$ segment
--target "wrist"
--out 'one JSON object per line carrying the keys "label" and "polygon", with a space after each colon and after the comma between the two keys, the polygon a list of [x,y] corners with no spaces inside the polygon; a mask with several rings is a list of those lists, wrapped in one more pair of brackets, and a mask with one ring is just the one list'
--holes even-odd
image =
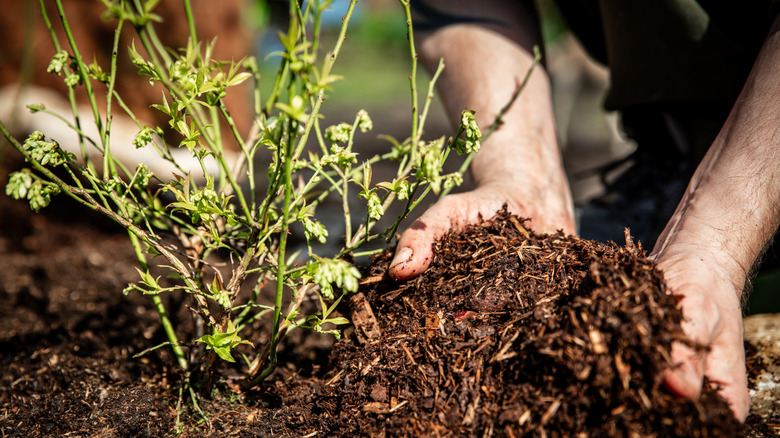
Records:
{"label": "wrist", "polygon": [[674,289],[676,275],[683,279],[691,276],[695,277],[700,273],[705,273],[719,287],[713,288],[713,292],[730,291],[730,295],[737,298],[741,297],[755,257],[746,254],[745,248],[738,248],[726,231],[701,222],[681,221],[671,232],[668,226],[657,242],[651,256],[657,261],[669,284]]}
{"label": "wrist", "polygon": [[[529,180],[510,179],[506,180],[497,179],[484,182],[477,185],[473,193],[481,199],[499,199],[501,204],[506,204],[509,212],[523,218],[530,219],[530,227],[535,231],[541,233],[554,233],[561,229],[568,234],[576,234],[573,205],[567,184],[562,188],[555,189],[550,186],[539,185]],[[489,216],[496,212],[492,211]]]}
{"label": "wrist", "polygon": [[763,156],[750,148],[761,149],[766,145],[761,141],[749,142],[733,131],[735,124],[727,123],[694,174],[684,196],[666,227],[657,241],[653,252],[660,260],[682,254],[691,253],[724,271],[727,275],[737,294],[741,294],[745,284],[755,264],[777,227],[779,218],[776,206],[780,196],[777,192],[777,181],[770,160],[757,159]]}
{"label": "wrist", "polygon": [[493,133],[490,139],[483,144],[481,150],[476,154],[469,170],[473,180],[477,186],[513,186],[516,190],[523,191],[527,188],[556,193],[565,192],[567,197],[570,190],[557,140],[554,135],[546,135],[540,130],[531,130],[531,132],[518,132],[512,129],[501,129]]}

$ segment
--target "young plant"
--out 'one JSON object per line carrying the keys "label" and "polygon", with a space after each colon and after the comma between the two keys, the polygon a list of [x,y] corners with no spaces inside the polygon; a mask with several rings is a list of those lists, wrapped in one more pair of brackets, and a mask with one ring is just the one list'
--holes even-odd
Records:
{"label": "young plant", "polygon": [[[407,22],[411,60],[412,130],[409,139],[390,139],[388,152],[362,159],[355,134],[373,129],[370,117],[361,109],[351,121],[323,127],[320,115],[331,84],[341,78],[333,73],[357,1],[349,2],[335,45],[326,53],[321,53],[321,13],[332,4],[330,0],[290,1],[288,32],[279,34],[281,64],[270,93],[261,100],[258,63],[251,55],[240,61],[222,62],[212,59],[214,43],[199,41],[189,0],[183,0],[190,32],[187,46],[173,51],[163,46],[154,28],[160,19],[153,11],[159,0],[103,0],[107,13],[117,23],[110,65],[87,64],[74,39],[61,0],[55,0],[56,13],[67,34],[66,42],[56,38],[45,2],[40,0],[41,16],[50,32],[56,53],[47,70],[64,78],[73,110],[71,127],[79,134],[80,157],[64,151],[56,141],[37,131],[21,142],[14,139],[0,121],[0,130],[31,165],[11,175],[6,191],[11,197],[28,200],[35,212],[48,205],[52,196],[61,193],[115,221],[127,230],[138,260],[139,279],[124,291],[149,295],[157,310],[170,347],[184,376],[182,389],[196,402],[195,388],[210,395],[219,361],[233,362],[240,354],[245,366],[244,389],[256,386],[277,369],[279,340],[292,328],[306,328],[338,336],[347,319],[333,314],[337,304],[347,294],[357,291],[360,273],[351,262],[365,244],[380,239],[390,244],[400,223],[431,191],[439,195],[462,181],[461,172],[445,174],[441,169],[451,150],[472,155],[479,149],[480,133],[471,112],[464,111],[461,126],[454,138],[422,139],[435,81],[445,66],[442,62],[433,76],[421,112],[416,84],[417,67],[408,0],[401,0]],[[163,113],[180,140],[172,145],[161,126],[143,126],[115,89],[117,58],[128,55],[148,83],[161,84],[165,91],[155,109]],[[142,163],[133,168],[113,157],[111,127],[117,108],[137,124],[138,133],[132,143],[138,148],[152,148],[177,169],[172,178],[154,174]],[[326,241],[329,226],[317,218],[317,210],[332,194],[342,199],[344,227],[343,244],[336,254],[314,254],[312,243]],[[223,99],[235,85],[252,80],[255,99],[252,130],[241,133]],[[167,294],[179,296],[196,321],[194,334],[174,327],[167,308],[162,297]],[[99,136],[93,138],[84,134],[75,99],[79,87],[87,96]],[[374,181],[372,166],[390,159],[398,169],[392,181]],[[265,322],[271,335],[262,345],[243,337],[247,326]],[[291,253],[290,235],[297,223],[302,230],[308,254]],[[401,212],[389,228],[378,231],[376,225],[394,203],[401,203]],[[118,41],[130,23],[146,56],[134,46],[121,47]],[[356,219],[349,204],[357,199],[364,204],[366,215]],[[302,304],[314,298],[320,310],[304,315]],[[237,144],[238,162],[231,162],[228,143]],[[179,158],[184,150],[197,166],[187,167]],[[98,105],[95,95],[105,92],[109,98],[104,106]],[[216,256],[229,267],[222,270],[209,261]],[[256,159],[263,150],[271,152],[267,163]],[[242,344],[253,348],[247,357],[237,349]],[[273,299],[265,302],[262,290],[271,288]],[[48,111],[41,105],[32,104],[30,111]],[[164,272],[171,282],[152,272]],[[95,160],[91,150],[98,150],[100,159]],[[151,267],[148,256],[157,257]],[[260,185],[261,173],[268,179]],[[313,139],[314,151],[307,147]]]}

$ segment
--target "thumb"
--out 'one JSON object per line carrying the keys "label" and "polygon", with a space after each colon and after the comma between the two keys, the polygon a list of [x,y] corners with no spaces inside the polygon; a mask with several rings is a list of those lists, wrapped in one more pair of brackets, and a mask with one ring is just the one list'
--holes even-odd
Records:
{"label": "thumb", "polygon": [[388,271],[389,275],[398,280],[405,280],[420,274],[429,267],[433,259],[433,244],[436,239],[442,236],[451,229],[459,229],[467,224],[478,223],[483,214],[493,215],[507,203],[508,195],[500,190],[492,187],[484,187],[468,192],[448,195],[441,198],[421,215],[400,237],[395,254]]}
{"label": "thumb", "polygon": [[447,230],[440,230],[433,227],[429,227],[422,217],[413,223],[401,236],[398,243],[394,257],[390,264],[388,272],[390,276],[398,280],[405,280],[417,276],[430,266],[433,258],[433,251],[432,246],[434,241],[443,234]]}
{"label": "thumb", "polygon": [[426,232],[426,224],[418,219],[413,223],[411,227],[404,232],[398,242],[388,273],[397,280],[406,280],[415,276],[427,269],[433,259],[433,241],[437,238]]}
{"label": "thumb", "polygon": [[433,259],[433,242],[452,228],[457,228],[463,219],[457,216],[463,212],[451,201],[457,201],[457,195],[451,195],[440,200],[430,208],[405,231],[399,239],[395,254],[388,271],[389,275],[398,280],[405,280],[417,276],[430,266]]}

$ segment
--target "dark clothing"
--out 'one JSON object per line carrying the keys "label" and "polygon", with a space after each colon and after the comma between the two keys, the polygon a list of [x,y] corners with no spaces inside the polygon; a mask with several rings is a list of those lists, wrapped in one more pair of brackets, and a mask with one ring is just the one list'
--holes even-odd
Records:
{"label": "dark clothing", "polygon": [[725,121],[747,78],[775,17],[773,1],[729,2],[718,1],[670,0],[626,1],[617,0],[556,0],[559,10],[569,26],[593,57],[607,66],[610,72],[610,87],[605,100],[606,109],[620,111],[625,133],[639,144],[631,159],[633,166],[615,181],[606,195],[581,209],[580,233],[584,236],[604,240],[618,240],[620,226],[604,227],[608,217],[617,224],[627,225],[647,245],[652,245],[679,201],[691,176]]}
{"label": "dark clothing", "polygon": [[724,1],[664,0],[629,1],[620,0],[555,0],[561,14],[592,56],[606,65],[611,72],[611,86],[604,105],[609,110],[621,110],[637,106],[672,103],[708,102],[732,104],[741,89],[774,19],[771,1],[728,2]]}
{"label": "dark clothing", "polygon": [[[753,0],[745,2],[708,0],[554,0],[569,27],[593,57],[608,67],[611,73],[611,82],[605,105],[607,110],[623,110],[631,107],[672,103],[711,102],[725,102],[730,105],[739,93],[775,17],[780,9],[780,2],[773,0]],[[454,24],[479,23],[499,27],[510,26],[507,22],[463,16],[432,8],[423,0],[415,0],[411,4],[415,13],[415,29],[430,30]],[[525,1],[533,11],[532,2]]]}

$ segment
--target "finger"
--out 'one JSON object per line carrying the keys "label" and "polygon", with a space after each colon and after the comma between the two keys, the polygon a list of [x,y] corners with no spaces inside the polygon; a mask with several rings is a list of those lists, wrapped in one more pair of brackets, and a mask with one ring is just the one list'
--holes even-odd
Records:
{"label": "finger", "polygon": [[413,277],[423,272],[430,264],[433,258],[432,246],[434,241],[448,231],[451,226],[459,222],[457,210],[450,207],[451,202],[439,202],[429,209],[402,234],[399,240],[394,257],[389,268],[389,276],[399,280],[405,280]]}
{"label": "finger", "polygon": [[747,378],[746,373],[742,323],[740,319],[735,321],[729,321],[729,325],[725,327],[718,337],[707,359],[705,374],[713,386],[718,389],[719,394],[728,402],[738,421],[744,421],[747,416],[750,405],[750,398],[747,386]]}
{"label": "finger", "polygon": [[[700,348],[695,348],[680,342],[676,342],[672,345],[671,356],[673,366],[667,373],[665,377],[665,384],[670,391],[680,396],[692,399],[698,397],[701,391],[707,363],[707,352]],[[682,329],[690,340],[701,346],[710,346],[718,330],[717,324],[720,320],[720,312],[713,302],[705,299],[705,294],[690,292],[684,298],[681,303],[684,314]]]}
{"label": "finger", "polygon": [[704,351],[697,351],[681,343],[674,344],[672,348],[672,359],[676,366],[667,373],[665,383],[668,389],[675,394],[684,397],[693,399],[699,396],[703,383],[703,377],[706,375],[712,385],[727,402],[738,420],[744,422],[749,410],[750,400],[747,384],[744,350],[741,343],[741,329],[736,335],[728,331],[720,334],[718,341],[706,355]]}
{"label": "finger", "polygon": [[702,387],[705,367],[706,363],[705,352],[696,350],[681,343],[677,342],[672,345],[671,354],[673,367],[667,371],[664,381],[667,388],[677,396],[693,399],[699,396]]}
{"label": "finger", "polygon": [[413,223],[411,227],[404,232],[399,240],[394,257],[389,268],[389,275],[394,278],[400,280],[405,280],[413,277],[424,271],[430,264],[433,257],[432,244],[436,237],[433,233],[427,231],[427,224],[420,219]]}

